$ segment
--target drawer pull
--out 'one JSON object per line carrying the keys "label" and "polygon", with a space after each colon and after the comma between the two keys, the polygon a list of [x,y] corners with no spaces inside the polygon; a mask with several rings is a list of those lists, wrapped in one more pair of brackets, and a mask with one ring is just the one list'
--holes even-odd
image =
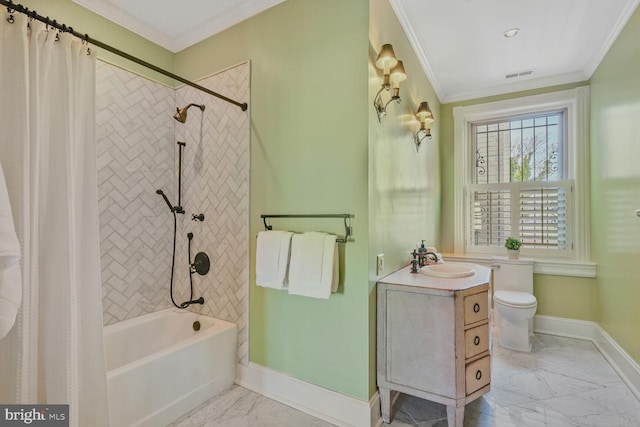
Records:
{"label": "drawer pull", "polygon": [[473,309],[474,313],[478,313],[480,311],[480,307],[478,303],[475,303],[473,307]]}
{"label": "drawer pull", "polygon": [[478,369],[475,375],[476,380],[480,380],[482,377],[482,372],[479,370]]}
{"label": "drawer pull", "polygon": [[476,345],[476,346],[480,344],[480,338],[479,336],[475,336],[474,341],[474,345]]}

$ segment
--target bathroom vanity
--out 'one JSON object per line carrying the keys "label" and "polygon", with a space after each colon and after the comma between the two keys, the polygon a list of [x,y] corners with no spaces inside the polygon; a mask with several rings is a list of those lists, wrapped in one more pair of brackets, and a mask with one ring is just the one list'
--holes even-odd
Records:
{"label": "bathroom vanity", "polygon": [[462,427],[466,403],[474,400],[490,390],[490,325],[489,321],[490,303],[490,269],[479,265],[465,264],[472,269],[471,276],[454,278],[432,277],[419,273],[411,273],[409,265],[380,280],[377,286],[377,382],[379,389],[383,421],[390,423],[392,401],[391,391],[397,391],[433,401],[446,405],[449,427]]}

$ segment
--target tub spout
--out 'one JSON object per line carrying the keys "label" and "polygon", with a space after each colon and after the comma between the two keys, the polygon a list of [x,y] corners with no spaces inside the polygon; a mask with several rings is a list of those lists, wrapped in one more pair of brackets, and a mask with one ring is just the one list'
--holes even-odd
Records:
{"label": "tub spout", "polygon": [[203,305],[204,303],[204,299],[205,298],[201,297],[195,300],[187,301],[186,301],[180,304],[180,308],[187,308],[189,305],[194,304],[198,304]]}

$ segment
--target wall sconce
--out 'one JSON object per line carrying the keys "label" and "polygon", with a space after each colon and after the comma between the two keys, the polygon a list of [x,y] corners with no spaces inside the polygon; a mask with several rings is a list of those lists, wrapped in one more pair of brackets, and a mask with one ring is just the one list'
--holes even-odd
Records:
{"label": "wall sconce", "polygon": [[[379,122],[386,114],[386,108],[394,99],[398,104],[401,100],[399,94],[399,86],[401,82],[407,79],[407,76],[402,61],[397,60],[391,44],[384,44],[375,62],[376,67],[383,70],[383,80],[382,87],[375,96],[373,104],[378,116]],[[391,98],[385,103],[382,99],[382,95],[383,91],[391,92]]]}
{"label": "wall sconce", "polygon": [[[430,110],[428,102],[421,102],[421,103],[416,113],[416,117],[417,117],[420,123],[420,128],[415,134],[415,140],[416,150],[418,153],[421,142],[426,138],[431,139],[431,133],[430,124],[434,121],[434,117],[432,111]],[[428,122],[429,127],[425,126]]]}

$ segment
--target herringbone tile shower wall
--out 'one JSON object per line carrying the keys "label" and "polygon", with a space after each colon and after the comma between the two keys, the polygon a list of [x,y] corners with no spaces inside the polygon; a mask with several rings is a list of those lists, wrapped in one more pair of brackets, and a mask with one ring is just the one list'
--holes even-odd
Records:
{"label": "herringbone tile shower wall", "polygon": [[[155,189],[163,189],[173,204],[177,204],[178,141],[187,142],[183,154],[183,183],[182,204],[186,211],[186,215],[178,215],[175,298],[180,303],[188,298],[189,278],[187,255],[187,232],[193,232],[192,259],[199,250],[206,252],[211,260],[211,271],[205,276],[193,275],[195,297],[205,297],[205,306],[193,306],[193,310],[239,324],[238,362],[247,362],[248,287],[249,113],[188,86],[175,90],[99,61],[97,73],[97,103],[98,169],[104,325],[111,324],[170,307],[169,286],[173,232],[173,217]],[[250,63],[245,63],[197,82],[231,98],[249,103]],[[181,124],[171,118],[176,106],[184,106],[190,103],[206,104],[204,113],[193,106],[189,111],[187,123]],[[191,214],[205,214],[204,222],[192,221]]]}
{"label": "herringbone tile shower wall", "polygon": [[[247,364],[248,282],[249,241],[248,236],[249,184],[249,114],[236,106],[186,86],[176,90],[176,105],[184,106],[190,103],[205,104],[204,113],[194,106],[190,109],[186,124],[176,123],[176,139],[186,143],[183,155],[183,203],[186,213],[178,228],[179,255],[177,265],[181,297],[186,299],[189,282],[187,264],[187,232],[193,232],[192,259],[199,250],[207,253],[211,261],[211,271],[205,276],[193,275],[195,297],[204,296],[205,306],[193,306],[193,310],[238,324],[238,362]],[[250,68],[249,63],[245,63],[197,82],[203,86],[241,102],[249,102],[249,86]],[[206,217],[203,222],[191,220],[193,214],[203,213]]]}
{"label": "herringbone tile shower wall", "polygon": [[166,308],[171,305],[168,295],[168,282],[171,264],[172,216],[156,190],[162,188],[172,200],[174,189],[174,121],[171,117],[175,108],[175,90],[98,60],[96,99],[99,211],[104,325],[108,325]]}

